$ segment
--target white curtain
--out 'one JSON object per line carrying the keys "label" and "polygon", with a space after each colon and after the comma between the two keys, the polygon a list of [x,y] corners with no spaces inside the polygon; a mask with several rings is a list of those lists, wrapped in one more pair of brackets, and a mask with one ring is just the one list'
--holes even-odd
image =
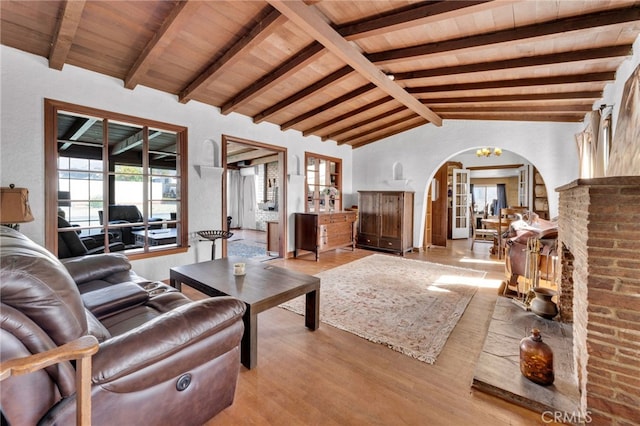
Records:
{"label": "white curtain", "polygon": [[242,178],[240,174],[239,170],[229,170],[227,173],[227,215],[232,217],[231,228],[240,228],[241,226],[239,221],[240,215],[241,183]]}
{"label": "white curtain", "polygon": [[590,135],[586,132],[582,132],[575,135],[576,142],[578,151],[579,161],[579,178],[590,178],[592,173],[591,160],[592,159],[591,152],[591,142]]}
{"label": "white curtain", "polygon": [[257,206],[256,195],[256,177],[254,174],[242,173],[238,170],[229,170],[227,173],[227,215],[232,217],[231,228],[256,229],[256,210]]}
{"label": "white curtain", "polygon": [[611,135],[610,129],[611,113],[611,107],[607,107],[602,109],[599,114],[598,134],[597,145],[595,150],[594,169],[594,177],[605,177],[607,173],[607,169],[610,152],[611,143],[610,139]]}
{"label": "white curtain", "polygon": [[595,155],[597,144],[594,134],[597,135],[597,128],[595,133],[593,130],[593,125],[598,126],[599,122],[593,119],[593,115],[598,113],[594,111],[588,116],[589,120],[589,123],[584,131],[575,135],[579,158],[579,177],[584,179],[594,177],[595,161]]}

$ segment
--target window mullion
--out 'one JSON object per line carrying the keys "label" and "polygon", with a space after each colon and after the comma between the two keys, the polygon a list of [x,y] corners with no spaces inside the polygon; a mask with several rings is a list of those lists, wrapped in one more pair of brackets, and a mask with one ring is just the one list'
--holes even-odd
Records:
{"label": "window mullion", "polygon": [[[111,191],[110,193],[111,180],[115,178],[110,174],[111,167],[109,159],[109,119],[102,117],[103,125],[103,135],[102,152],[103,174],[102,184],[103,188],[102,193],[102,210],[103,214],[102,231],[104,235],[109,236],[109,205],[111,202]],[[108,243],[105,248],[108,252]]]}
{"label": "window mullion", "polygon": [[[144,126],[142,130],[143,138],[142,160],[143,192],[143,226],[145,235],[148,235],[149,227],[148,221],[149,215],[149,209],[150,199],[149,190],[151,179],[151,172],[149,168],[149,126]],[[144,251],[149,252],[149,238],[144,237]]]}

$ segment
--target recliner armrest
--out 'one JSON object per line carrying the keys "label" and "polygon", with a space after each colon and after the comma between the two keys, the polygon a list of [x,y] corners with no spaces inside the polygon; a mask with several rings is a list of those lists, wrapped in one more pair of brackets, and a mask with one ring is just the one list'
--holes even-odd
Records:
{"label": "recliner armrest", "polygon": [[[243,333],[242,317],[246,308],[243,302],[232,297],[225,296],[196,301],[176,308],[136,328],[102,343],[99,352],[94,356],[93,369],[93,383],[118,392],[125,392],[153,385],[199,365],[205,360],[210,360],[238,346]],[[216,343],[198,346],[198,343],[209,338],[216,338]],[[168,357],[179,357],[179,362],[167,362]],[[135,380],[126,380],[127,376],[135,377]],[[151,368],[153,364],[158,364],[158,368]]]}
{"label": "recliner armrest", "polygon": [[108,254],[103,254],[87,256],[66,260],[62,260],[62,262],[70,274],[77,285],[90,281],[104,278],[112,274],[131,270],[131,265],[128,259],[125,255],[117,253],[110,253]]}
{"label": "recliner armrest", "polygon": [[125,282],[81,294],[82,299],[85,307],[91,311],[97,318],[101,318],[126,308],[142,304],[149,299],[149,294],[138,284],[131,282]]}

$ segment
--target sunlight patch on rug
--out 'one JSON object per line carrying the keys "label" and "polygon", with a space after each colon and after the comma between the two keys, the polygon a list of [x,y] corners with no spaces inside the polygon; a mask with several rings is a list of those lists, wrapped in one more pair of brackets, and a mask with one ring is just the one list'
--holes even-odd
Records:
{"label": "sunlight patch on rug", "polygon": [[[481,284],[486,272],[379,254],[375,254],[315,275],[321,279],[320,306],[320,321],[377,343],[383,344],[397,351],[427,363],[433,364],[477,289]],[[302,315],[304,311],[304,297],[299,297],[279,306]]]}

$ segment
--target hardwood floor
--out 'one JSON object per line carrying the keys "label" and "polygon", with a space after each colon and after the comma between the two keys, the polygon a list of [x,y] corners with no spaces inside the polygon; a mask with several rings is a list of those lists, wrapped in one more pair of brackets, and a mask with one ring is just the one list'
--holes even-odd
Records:
{"label": "hardwood floor", "polygon": [[[470,389],[476,362],[482,348],[497,294],[497,289],[504,276],[503,262],[489,256],[489,244],[476,244],[474,252],[470,252],[468,240],[449,241],[448,248],[431,248],[422,253],[411,253],[406,257],[487,271],[486,286],[479,288],[447,342],[434,365],[426,364],[382,346],[324,324],[314,333],[306,329],[302,317],[283,309],[274,308],[259,315],[258,366],[251,370],[241,367],[234,404],[209,421],[207,425],[467,425],[526,425],[543,424],[539,414]],[[293,259],[278,259],[269,263],[313,274],[374,253],[369,251],[342,249],[321,254],[319,262],[315,262],[312,254]],[[193,299],[203,296],[185,285],[182,290]]]}

